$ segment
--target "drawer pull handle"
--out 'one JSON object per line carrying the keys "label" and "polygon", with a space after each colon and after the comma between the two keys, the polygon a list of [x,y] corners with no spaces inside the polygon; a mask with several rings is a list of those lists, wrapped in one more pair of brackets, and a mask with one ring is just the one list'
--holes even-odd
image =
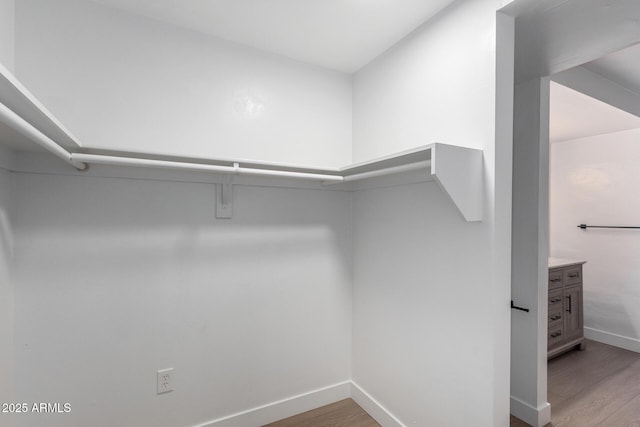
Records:
{"label": "drawer pull handle", "polygon": [[553,303],[556,303],[561,301],[561,298],[559,297],[557,297],[553,299],[549,302]]}
{"label": "drawer pull handle", "polygon": [[569,274],[570,279],[571,278],[575,278],[579,277],[579,274],[577,273],[573,273],[575,274]]}
{"label": "drawer pull handle", "polygon": [[551,334],[550,336],[553,338],[554,338],[558,337],[562,335],[562,332],[561,331],[557,331],[557,332]]}
{"label": "drawer pull handle", "polygon": [[561,280],[561,278],[553,278],[555,279],[551,279],[550,281],[555,283],[556,282],[562,281]]}
{"label": "drawer pull handle", "polygon": [[560,319],[562,317],[559,313],[558,315],[553,316],[549,319],[553,321]]}
{"label": "drawer pull handle", "polygon": [[568,307],[568,309],[566,311],[571,314],[572,312],[572,297],[573,296],[569,295],[565,297],[569,300]]}

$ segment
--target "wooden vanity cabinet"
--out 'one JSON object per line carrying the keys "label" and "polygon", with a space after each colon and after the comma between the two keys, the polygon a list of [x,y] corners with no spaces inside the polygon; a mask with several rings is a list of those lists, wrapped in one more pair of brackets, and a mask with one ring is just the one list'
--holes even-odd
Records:
{"label": "wooden vanity cabinet", "polygon": [[583,261],[577,261],[573,263],[567,262],[550,262],[548,285],[549,289],[548,298],[548,359],[577,347],[582,350],[585,346],[583,320],[583,292],[582,267]]}

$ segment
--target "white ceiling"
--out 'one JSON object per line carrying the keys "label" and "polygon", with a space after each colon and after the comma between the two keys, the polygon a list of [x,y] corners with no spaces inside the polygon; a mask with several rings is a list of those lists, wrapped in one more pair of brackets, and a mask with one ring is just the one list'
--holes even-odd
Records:
{"label": "white ceiling", "polygon": [[640,95],[640,44],[638,44],[583,65],[587,69],[617,83],[634,92]]}
{"label": "white ceiling", "polygon": [[550,139],[552,143],[632,129],[640,127],[640,118],[576,91],[551,81],[550,130]]}
{"label": "white ceiling", "polygon": [[351,73],[365,65],[436,14],[454,0],[180,0],[91,0],[102,4],[238,43],[332,69]]}

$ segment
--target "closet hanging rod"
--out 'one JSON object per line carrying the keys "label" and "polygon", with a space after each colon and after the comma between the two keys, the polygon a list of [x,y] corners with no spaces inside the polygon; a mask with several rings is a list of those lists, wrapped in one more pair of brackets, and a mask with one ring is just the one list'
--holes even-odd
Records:
{"label": "closet hanging rod", "polygon": [[640,229],[640,226],[604,226],[592,225],[580,224],[576,227],[583,229],[592,228],[602,228],[621,229]]}
{"label": "closet hanging rod", "polygon": [[[183,170],[199,172],[212,172],[245,175],[254,175],[317,180],[323,181],[326,185],[353,181],[404,172],[413,170],[429,168],[431,164],[430,160],[416,162],[408,164],[344,176],[328,174],[277,170],[242,167],[239,162],[234,162],[234,166],[215,165],[174,161],[102,155],[74,153],[70,155],[73,161],[91,164],[97,164],[121,166],[130,166],[165,169]],[[343,172],[348,174],[348,168]]]}
{"label": "closet hanging rod", "polygon": [[1,102],[0,104],[0,121],[46,150],[68,163],[77,169],[82,170],[86,169],[86,164],[72,158],[72,154],[52,140]]}
{"label": "closet hanging rod", "polygon": [[327,174],[287,171],[243,167],[235,161],[233,166],[214,165],[174,161],[158,160],[128,157],[124,157],[100,155],[75,153],[71,155],[72,160],[92,164],[97,164],[123,166],[131,166],[201,172],[213,172],[250,175],[272,176],[279,177],[342,182],[344,178],[342,176]]}

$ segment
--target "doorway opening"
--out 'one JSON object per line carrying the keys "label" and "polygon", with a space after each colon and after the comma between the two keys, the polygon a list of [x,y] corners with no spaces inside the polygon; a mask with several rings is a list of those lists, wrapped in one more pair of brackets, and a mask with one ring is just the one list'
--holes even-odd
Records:
{"label": "doorway opening", "polygon": [[[558,248],[551,245],[549,206],[550,200],[549,181],[550,175],[549,116],[551,79],[558,83],[557,77],[562,73],[580,66],[587,70],[591,62],[638,43],[640,39],[640,32],[623,25],[633,16],[640,16],[640,5],[625,1],[603,4],[597,1],[560,1],[534,2],[523,0],[515,2],[515,67],[512,246],[512,297],[519,305],[529,308],[530,313],[512,313],[511,412],[532,426],[541,427],[550,422],[552,413],[547,392],[548,298],[548,259],[551,251]],[[589,327],[589,314],[586,318]]]}

